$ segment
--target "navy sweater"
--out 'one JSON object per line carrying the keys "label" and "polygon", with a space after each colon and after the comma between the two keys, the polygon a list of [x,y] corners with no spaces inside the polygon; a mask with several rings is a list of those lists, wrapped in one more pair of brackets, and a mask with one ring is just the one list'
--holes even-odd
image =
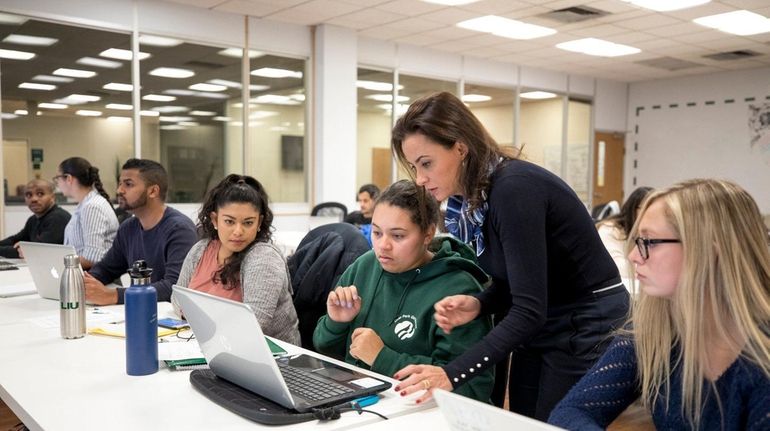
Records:
{"label": "navy sweater", "polygon": [[[637,378],[637,366],[634,342],[626,337],[617,337],[604,355],[556,407],[549,418],[549,423],[571,430],[602,430],[640,396]],[[716,396],[707,382],[704,386],[703,412],[700,416],[700,430],[770,430],[770,378],[758,367],[743,357],[739,357],[716,381],[716,387],[723,414],[721,416]],[[692,428],[681,413],[682,377],[681,366],[673,367],[670,383],[670,395],[667,400],[662,391],[653,407],[652,416],[656,428],[660,430],[688,430]]]}
{"label": "navy sweater", "polygon": [[478,296],[482,306],[482,314],[506,313],[504,319],[486,336],[461,356],[443,367],[455,387],[471,376],[468,372],[471,368],[484,369],[506,358],[514,348],[526,344],[538,335],[546,321],[551,307],[578,302],[592,291],[621,282],[618,270],[600,239],[588,212],[572,189],[558,177],[537,165],[521,160],[509,160],[498,168],[492,177],[488,201],[489,208],[483,226],[485,250],[479,257],[479,266],[493,278],[493,284]]}
{"label": "navy sweater", "polygon": [[[187,216],[172,208],[166,207],[163,217],[157,225],[146,231],[135,216],[121,224],[112,246],[101,261],[89,270],[90,274],[104,284],[109,283],[121,276],[137,259],[144,259],[152,269],[151,282],[157,291],[158,301],[169,301],[173,284],[177,281],[183,263],[188,252],[197,241],[197,236],[194,224]],[[118,305],[124,302],[124,288],[118,288]]]}

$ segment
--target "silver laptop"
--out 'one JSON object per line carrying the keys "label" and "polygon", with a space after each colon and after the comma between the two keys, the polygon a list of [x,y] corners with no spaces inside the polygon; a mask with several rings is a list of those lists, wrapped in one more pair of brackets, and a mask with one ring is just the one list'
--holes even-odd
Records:
{"label": "silver laptop", "polygon": [[59,293],[60,277],[64,269],[64,257],[69,254],[76,254],[74,247],[67,245],[63,245],[29,242],[19,242],[22,251],[38,293],[41,297],[49,299],[59,300]]}
{"label": "silver laptop", "polygon": [[530,418],[484,403],[453,393],[437,389],[432,392],[443,417],[449,426],[450,431],[475,431],[479,430],[492,431],[508,431],[512,430],[529,431],[557,431],[562,429],[543,422]]}
{"label": "silver laptop", "polygon": [[178,286],[173,286],[174,298],[178,301],[211,369],[217,376],[242,387],[285,407],[303,412],[319,407],[335,405],[361,397],[377,393],[392,387],[389,382],[363,374],[349,367],[334,364],[309,355],[288,355],[277,358],[273,357],[253,310],[248,305]]}

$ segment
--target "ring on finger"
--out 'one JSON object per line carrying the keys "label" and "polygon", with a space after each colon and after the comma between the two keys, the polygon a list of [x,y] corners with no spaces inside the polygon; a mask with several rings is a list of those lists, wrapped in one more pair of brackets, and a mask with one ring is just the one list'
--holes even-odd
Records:
{"label": "ring on finger", "polygon": [[431,385],[431,382],[428,380],[430,379],[425,379],[421,381],[424,388],[426,391],[430,389]]}

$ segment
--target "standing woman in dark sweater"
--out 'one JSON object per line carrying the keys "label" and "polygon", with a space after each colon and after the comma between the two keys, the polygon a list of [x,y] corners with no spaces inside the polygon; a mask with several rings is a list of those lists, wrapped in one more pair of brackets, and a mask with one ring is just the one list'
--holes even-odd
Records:
{"label": "standing woman in dark sweater", "polygon": [[717,180],[690,180],[652,193],[641,209],[639,219],[629,233],[628,256],[642,288],[632,314],[633,328],[620,334],[605,354],[554,410],[549,421],[563,427],[584,430],[604,429],[631,403],[641,396],[642,403],[651,413],[657,429],[770,430],[770,255],[767,232],[756,204],[749,194],[733,183]]}
{"label": "standing woman in dark sweater", "polygon": [[[544,421],[555,405],[586,372],[605,350],[609,334],[625,319],[628,309],[628,293],[622,284],[616,267],[600,240],[589,214],[572,189],[558,177],[538,166],[505,154],[467,107],[456,96],[443,92],[415,101],[393,128],[392,145],[402,164],[410,169],[417,183],[426,187],[438,201],[448,200],[445,222],[447,230],[474,248],[480,265],[493,279],[492,285],[480,294],[448,296],[435,304],[437,323],[446,333],[483,315],[495,314],[499,323],[491,332],[458,358],[441,367],[421,365],[404,367],[395,377],[404,380],[397,388],[405,395],[427,387],[451,390],[499,362],[505,363],[512,352],[509,392],[511,410]],[[429,391],[417,401],[421,402],[432,396]]]}

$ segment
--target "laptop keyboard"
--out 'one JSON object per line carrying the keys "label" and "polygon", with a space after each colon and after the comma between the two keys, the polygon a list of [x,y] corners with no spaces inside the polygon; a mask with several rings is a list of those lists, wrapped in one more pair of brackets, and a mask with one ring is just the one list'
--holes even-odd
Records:
{"label": "laptop keyboard", "polygon": [[317,401],[339,397],[347,393],[354,392],[354,390],[345,386],[316,375],[313,373],[278,362],[279,368],[284,379],[290,391],[310,400]]}
{"label": "laptop keyboard", "polygon": [[0,260],[0,271],[7,270],[15,270],[19,268],[16,265],[11,262],[3,260]]}

